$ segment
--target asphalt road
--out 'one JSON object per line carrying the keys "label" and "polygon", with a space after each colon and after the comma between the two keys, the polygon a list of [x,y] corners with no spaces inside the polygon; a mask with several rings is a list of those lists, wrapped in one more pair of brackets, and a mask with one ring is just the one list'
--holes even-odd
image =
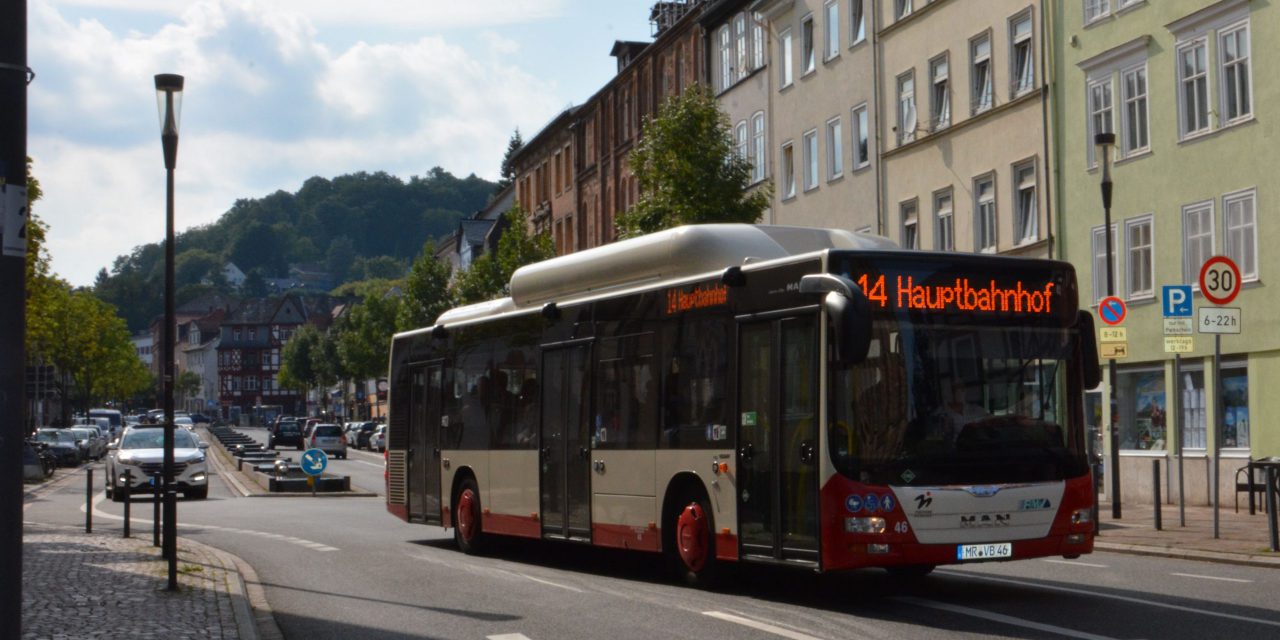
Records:
{"label": "asphalt road", "polygon": [[[208,500],[179,503],[180,534],[234,553],[249,562],[258,573],[286,638],[492,638],[496,640],[587,638],[634,640],[658,638],[840,639],[845,638],[1189,638],[1280,638],[1280,573],[1269,569],[1101,553],[1074,560],[1050,559],[944,568],[916,583],[899,583],[877,569],[825,576],[755,567],[732,571],[718,591],[698,591],[673,583],[655,555],[511,540],[484,557],[464,556],[440,528],[406,524],[386,513],[381,498],[239,498],[216,476]],[[27,508],[27,521],[67,524],[83,523],[84,483],[81,476]],[[94,507],[96,530],[119,531],[121,506],[99,496]],[[135,507],[135,530],[149,536],[149,503]]]}

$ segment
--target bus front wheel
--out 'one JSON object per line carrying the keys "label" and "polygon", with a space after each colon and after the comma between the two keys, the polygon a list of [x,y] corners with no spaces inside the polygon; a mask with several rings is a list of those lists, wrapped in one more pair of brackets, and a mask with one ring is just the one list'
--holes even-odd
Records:
{"label": "bus front wheel", "polygon": [[701,495],[688,496],[681,502],[683,506],[673,519],[673,544],[670,553],[672,563],[678,573],[688,585],[704,587],[712,585],[717,572],[717,564],[714,532],[708,501]]}
{"label": "bus front wheel", "polygon": [[481,509],[480,496],[476,482],[471,478],[466,478],[461,484],[454,499],[454,534],[455,542],[461,551],[468,554],[477,554],[484,548],[484,537],[481,531]]}

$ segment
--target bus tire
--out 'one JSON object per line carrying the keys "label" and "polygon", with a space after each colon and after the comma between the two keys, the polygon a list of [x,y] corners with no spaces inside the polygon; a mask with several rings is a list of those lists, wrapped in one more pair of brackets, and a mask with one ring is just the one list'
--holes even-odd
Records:
{"label": "bus tire", "polygon": [[713,586],[718,575],[714,529],[709,502],[702,491],[692,490],[685,493],[678,503],[679,507],[668,524],[669,530],[673,532],[668,557],[675,571],[687,585],[705,588]]}
{"label": "bus tire", "polygon": [[486,540],[481,530],[481,516],[482,512],[479,492],[477,484],[473,478],[467,477],[460,484],[454,497],[453,503],[454,539],[459,549],[466,554],[473,555],[481,553],[484,549]]}
{"label": "bus tire", "polygon": [[886,570],[892,578],[900,580],[906,580],[910,581],[922,579],[929,574],[935,569],[936,565],[928,564],[917,564],[915,565],[904,565],[885,567]]}

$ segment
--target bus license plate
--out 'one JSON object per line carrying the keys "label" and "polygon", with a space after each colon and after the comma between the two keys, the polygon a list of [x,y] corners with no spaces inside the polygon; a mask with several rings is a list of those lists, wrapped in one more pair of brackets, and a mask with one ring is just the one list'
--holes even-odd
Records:
{"label": "bus license plate", "polygon": [[988,544],[959,545],[957,548],[957,559],[962,562],[969,561],[975,561],[1004,558],[1008,558],[1012,557],[1012,543],[995,543]]}

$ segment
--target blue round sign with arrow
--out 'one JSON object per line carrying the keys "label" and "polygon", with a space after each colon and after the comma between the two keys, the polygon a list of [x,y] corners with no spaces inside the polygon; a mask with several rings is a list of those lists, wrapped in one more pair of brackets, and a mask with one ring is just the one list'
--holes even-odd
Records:
{"label": "blue round sign with arrow", "polygon": [[322,474],[327,466],[327,456],[323,450],[313,448],[307,450],[302,454],[300,466],[302,471],[309,476],[318,476]]}

